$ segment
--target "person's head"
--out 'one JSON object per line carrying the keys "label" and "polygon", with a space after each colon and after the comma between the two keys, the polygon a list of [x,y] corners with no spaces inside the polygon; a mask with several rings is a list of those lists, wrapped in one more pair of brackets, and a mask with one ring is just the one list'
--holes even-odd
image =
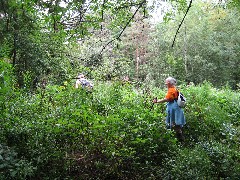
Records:
{"label": "person's head", "polygon": [[79,74],[77,78],[79,79],[84,78],[84,75],[83,74]]}
{"label": "person's head", "polygon": [[177,81],[175,81],[177,80],[172,77],[168,77],[165,81],[165,83],[168,87],[175,86],[176,86]]}
{"label": "person's head", "polygon": [[128,76],[124,76],[123,80],[125,81],[129,81],[129,76],[127,75]]}

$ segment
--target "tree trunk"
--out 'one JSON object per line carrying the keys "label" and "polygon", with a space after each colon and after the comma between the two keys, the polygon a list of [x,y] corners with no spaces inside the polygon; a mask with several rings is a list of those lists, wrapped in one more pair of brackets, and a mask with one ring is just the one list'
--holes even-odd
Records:
{"label": "tree trunk", "polygon": [[184,60],[185,74],[185,79],[188,80],[188,71],[187,62],[188,64],[187,55],[187,39],[186,26],[185,27],[184,31],[185,29],[184,34],[184,53],[183,51],[184,56]]}
{"label": "tree trunk", "polygon": [[136,51],[136,79],[138,82],[139,74],[139,59],[140,61],[139,56],[139,50],[137,46]]}

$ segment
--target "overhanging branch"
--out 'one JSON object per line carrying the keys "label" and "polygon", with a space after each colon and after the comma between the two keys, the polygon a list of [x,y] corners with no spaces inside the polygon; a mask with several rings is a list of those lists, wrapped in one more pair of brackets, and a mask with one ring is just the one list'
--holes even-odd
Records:
{"label": "overhanging branch", "polygon": [[179,32],[180,28],[183,23],[186,16],[191,6],[192,2],[192,0],[191,0],[185,14],[179,26],[178,27],[178,28],[174,37],[173,44],[172,42],[172,46],[173,48],[176,38],[176,37]]}
{"label": "overhanging branch", "polygon": [[139,5],[135,12],[134,13],[123,28],[116,38],[115,38],[110,41],[105,45],[103,47],[101,51],[100,50],[100,54],[102,54],[103,50],[110,44],[114,41],[120,38],[123,33],[132,20],[135,16],[139,10],[144,4],[145,2],[146,4],[146,0],[143,0]]}

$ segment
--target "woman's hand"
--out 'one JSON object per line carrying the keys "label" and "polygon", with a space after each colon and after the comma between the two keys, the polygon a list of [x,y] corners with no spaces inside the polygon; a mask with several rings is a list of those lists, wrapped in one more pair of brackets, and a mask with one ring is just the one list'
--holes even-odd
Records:
{"label": "woman's hand", "polygon": [[157,103],[158,102],[157,98],[154,98],[153,101],[153,103]]}
{"label": "woman's hand", "polygon": [[166,98],[158,100],[157,99],[156,97],[153,101],[153,103],[161,103],[168,102],[168,100]]}

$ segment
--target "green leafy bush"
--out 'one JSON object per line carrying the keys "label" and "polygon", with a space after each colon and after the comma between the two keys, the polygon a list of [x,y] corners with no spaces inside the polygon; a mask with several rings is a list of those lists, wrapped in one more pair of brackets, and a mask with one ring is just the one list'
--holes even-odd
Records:
{"label": "green leafy bush", "polygon": [[231,148],[230,150],[229,146],[223,143],[208,141],[210,142],[206,142],[200,143],[204,150],[207,154],[211,162],[211,166],[212,172],[211,170],[212,177],[215,177],[215,179],[238,179],[240,175],[240,162],[239,164],[240,156],[239,149]]}
{"label": "green leafy bush", "polygon": [[[206,83],[201,86],[183,87],[181,90],[188,99],[188,104],[184,110],[187,122],[184,132],[186,140],[183,144],[178,143],[172,131],[165,129],[165,104],[152,107],[151,98],[164,96],[165,91],[156,88],[145,94],[146,90],[118,82],[97,82],[92,92],[84,89],[76,89],[66,82],[64,86],[53,86],[49,85],[44,89],[38,89],[33,94],[14,90],[4,104],[4,110],[2,111],[1,140],[12,152],[14,159],[10,164],[16,164],[20,162],[21,166],[6,167],[1,175],[4,178],[9,177],[10,170],[18,173],[14,176],[46,179],[63,178],[76,178],[89,179],[93,178],[106,179],[130,179],[134,176],[138,179],[179,179],[184,176],[188,179],[199,179],[203,177],[207,179],[226,178],[237,178],[239,167],[239,130],[238,115],[239,107],[236,100],[239,96],[238,92],[233,92],[227,89],[223,90],[214,89],[210,84]],[[221,172],[225,173],[224,177]],[[25,168],[29,164],[29,168]]]}
{"label": "green leafy bush", "polygon": [[180,148],[171,154],[169,154],[169,157],[165,158],[164,161],[164,167],[162,174],[162,179],[184,179],[188,180],[195,179],[211,179],[211,173],[212,171],[211,166],[211,162],[206,152],[201,148],[200,149],[198,146],[192,149],[184,148]]}
{"label": "green leafy bush", "polygon": [[27,177],[31,177],[31,175],[33,175],[35,168],[36,167],[33,167],[31,162],[30,162],[25,159],[19,159],[17,156],[17,154],[14,149],[12,149],[5,145],[1,144],[0,145],[0,178],[3,179],[26,179]]}

